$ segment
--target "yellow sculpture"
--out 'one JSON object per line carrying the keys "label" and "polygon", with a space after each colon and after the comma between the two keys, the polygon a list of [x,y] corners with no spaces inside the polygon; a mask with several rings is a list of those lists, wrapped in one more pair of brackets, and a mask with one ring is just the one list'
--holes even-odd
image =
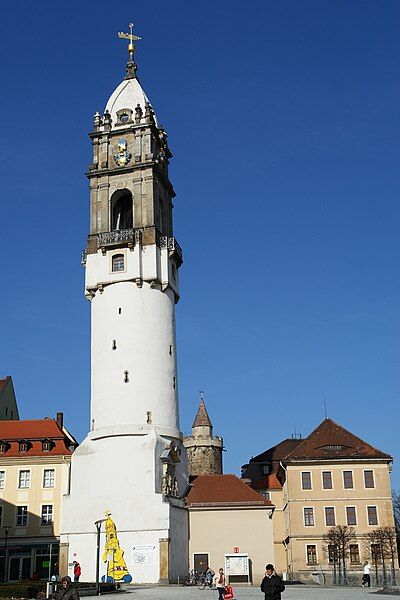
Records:
{"label": "yellow sculpture", "polygon": [[115,524],[111,518],[111,514],[108,510],[105,514],[107,518],[105,522],[106,538],[103,555],[103,562],[107,563],[107,576],[102,577],[102,581],[113,582],[124,582],[129,583],[132,581],[132,577],[129,573],[124,558],[124,552],[120,547]]}

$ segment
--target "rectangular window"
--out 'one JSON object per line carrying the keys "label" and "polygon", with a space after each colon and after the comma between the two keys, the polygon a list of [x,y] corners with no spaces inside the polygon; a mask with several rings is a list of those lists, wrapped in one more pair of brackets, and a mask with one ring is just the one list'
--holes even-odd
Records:
{"label": "rectangular window", "polygon": [[323,489],[333,489],[332,476],[332,472],[330,471],[323,471],[322,473]]}
{"label": "rectangular window", "polygon": [[304,508],[304,525],[307,526],[314,526],[314,512],[313,508]]}
{"label": "rectangular window", "polygon": [[364,470],[364,482],[365,488],[375,488],[374,479],[374,474],[373,470]]}
{"label": "rectangular window", "polygon": [[26,526],[27,524],[28,511],[28,507],[26,506],[18,506],[17,509],[16,525],[19,526]]}
{"label": "rectangular window", "polygon": [[328,559],[329,563],[337,563],[338,561],[339,554],[339,550],[338,546],[334,544],[330,544],[329,546],[328,544]]}
{"label": "rectangular window", "polygon": [[351,471],[343,471],[343,477],[344,489],[353,489],[353,472]]}
{"label": "rectangular window", "polygon": [[0,471],[0,489],[4,489],[5,485],[5,471]]}
{"label": "rectangular window", "polygon": [[302,472],[301,475],[302,485],[302,489],[305,490],[310,490],[312,489],[311,476],[311,472]]}
{"label": "rectangular window", "polygon": [[44,470],[43,479],[43,487],[46,488],[54,488],[55,474],[55,470],[53,469],[46,469]]}
{"label": "rectangular window", "polygon": [[53,521],[53,505],[44,505],[42,506],[41,519],[41,524],[43,525],[47,525],[52,523]]}
{"label": "rectangular window", "polygon": [[21,470],[19,473],[18,488],[21,489],[25,489],[30,487],[30,470]]}
{"label": "rectangular window", "polygon": [[371,554],[372,560],[374,564],[379,563],[381,560],[381,553],[380,544],[371,544]]}
{"label": "rectangular window", "polygon": [[371,525],[378,525],[377,508],[376,506],[368,506],[367,508],[368,520],[368,524]]}
{"label": "rectangular window", "polygon": [[356,508],[352,506],[347,506],[346,509],[347,526],[353,526],[357,525],[356,510]]}
{"label": "rectangular window", "polygon": [[310,564],[316,564],[317,562],[317,556],[316,549],[316,545],[312,544],[308,544],[310,545],[307,545],[307,563]]}
{"label": "rectangular window", "polygon": [[349,546],[350,562],[352,564],[356,564],[360,563],[359,547],[358,544],[352,544]]}
{"label": "rectangular window", "polygon": [[260,494],[264,499],[269,500],[271,499],[271,496],[270,492],[266,491],[261,491]]}
{"label": "rectangular window", "polygon": [[325,507],[325,524],[330,527],[335,526],[335,511],[334,507]]}

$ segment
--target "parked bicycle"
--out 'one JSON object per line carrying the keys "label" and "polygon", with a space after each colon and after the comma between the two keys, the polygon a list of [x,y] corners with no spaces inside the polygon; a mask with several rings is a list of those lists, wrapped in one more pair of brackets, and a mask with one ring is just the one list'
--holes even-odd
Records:
{"label": "parked bicycle", "polygon": [[184,584],[186,586],[197,586],[199,590],[203,590],[207,587],[212,588],[213,584],[212,578],[208,577],[203,573],[200,573],[194,570],[191,570],[187,579]]}

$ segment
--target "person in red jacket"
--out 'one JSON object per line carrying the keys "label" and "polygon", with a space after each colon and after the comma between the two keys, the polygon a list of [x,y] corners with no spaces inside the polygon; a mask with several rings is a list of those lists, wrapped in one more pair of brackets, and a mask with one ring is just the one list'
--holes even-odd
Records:
{"label": "person in red jacket", "polygon": [[79,580],[81,573],[81,567],[78,561],[73,561],[74,583],[75,582],[79,582]]}

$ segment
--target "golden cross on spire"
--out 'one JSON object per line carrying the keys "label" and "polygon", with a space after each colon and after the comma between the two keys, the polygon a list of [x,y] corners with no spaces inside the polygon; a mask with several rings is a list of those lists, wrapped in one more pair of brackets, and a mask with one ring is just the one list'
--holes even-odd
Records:
{"label": "golden cross on spire", "polygon": [[134,41],[137,41],[141,39],[141,37],[134,35],[133,32],[134,25],[131,21],[129,24],[130,33],[118,32],[118,37],[121,39],[127,39],[129,40],[128,49],[130,56],[130,61],[133,61],[135,49]]}

